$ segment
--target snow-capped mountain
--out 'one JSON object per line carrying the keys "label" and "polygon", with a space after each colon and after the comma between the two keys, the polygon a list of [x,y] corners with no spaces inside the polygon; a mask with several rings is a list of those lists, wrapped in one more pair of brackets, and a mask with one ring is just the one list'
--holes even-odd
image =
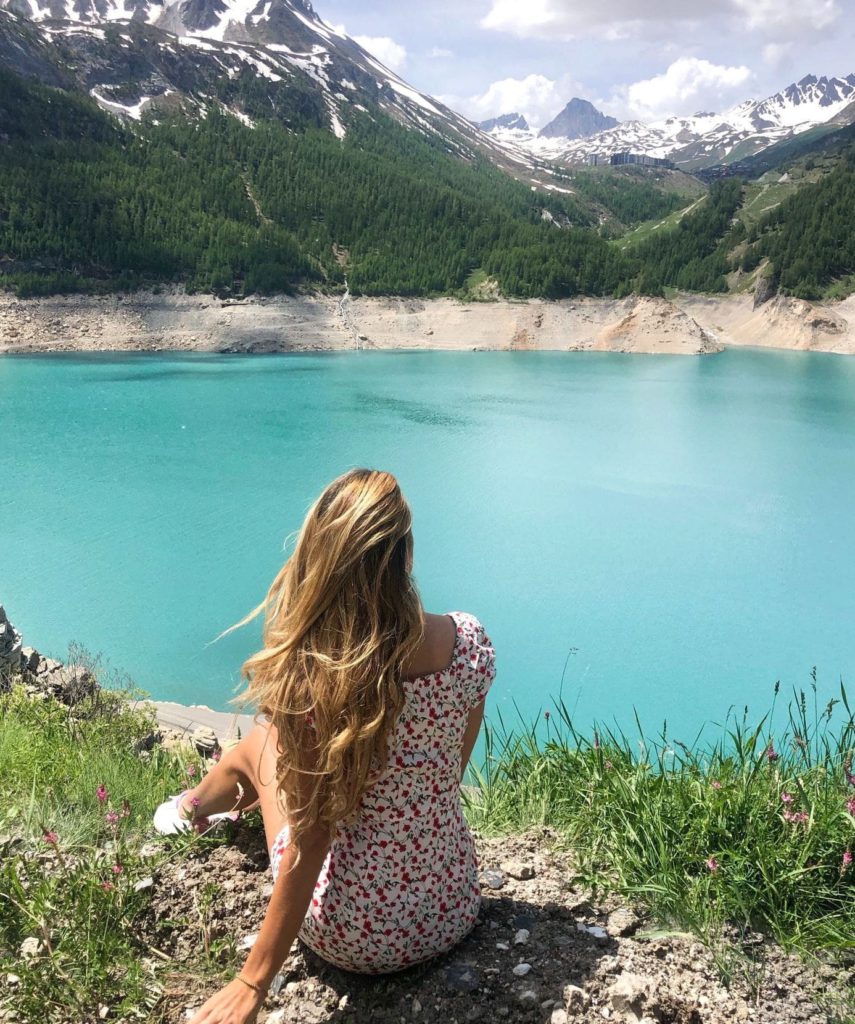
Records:
{"label": "snow-capped mountain", "polygon": [[109,112],[135,120],[162,107],[192,112],[215,101],[246,124],[253,124],[252,115],[240,98],[250,92],[287,126],[291,114],[302,123],[318,123],[341,137],[346,136],[348,120],[357,111],[370,115],[379,109],[415,131],[440,137],[446,149],[466,160],[483,153],[514,173],[530,175],[532,160],[528,153],[509,151],[441,102],[416,90],[353,40],[323,21],[307,0],[0,0],[0,65],[50,84],[83,89]]}
{"label": "snow-capped mountain", "polygon": [[516,129],[496,127],[489,132],[501,144],[517,150],[526,150],[537,157],[570,164],[584,162],[592,157],[607,158],[616,153],[627,152],[670,158],[681,168],[691,170],[734,161],[757,153],[777,142],[827,122],[848,123],[855,117],[855,73],[844,78],[817,77],[810,75],[763,100],[748,100],[720,114],[702,112],[689,117],[672,117],[648,123],[635,120],[623,122],[585,138],[552,137]]}
{"label": "snow-capped mountain", "polygon": [[480,122],[476,122],[476,126],[481,130],[487,133],[493,132],[497,129],[516,130],[527,132],[529,131],[529,126],[524,116],[517,112],[514,112]]}
{"label": "snow-capped mountain", "polygon": [[573,164],[626,151],[673,159],[680,168],[692,170],[753,155],[775,142],[827,121],[849,123],[855,116],[855,74],[844,78],[807,77],[765,100],[745,102],[721,114],[700,113],[691,117],[673,117],[647,124],[635,120],[617,124],[586,101],[573,99],[551,124],[536,135],[518,112],[475,125],[432,97],[418,91],[346,35],[324,22],[308,0],[0,0],[0,65],[50,84],[83,89],[112,114],[137,119],[161,106],[191,112],[215,102],[247,124],[253,123],[248,94],[285,124],[319,124],[343,138],[353,114],[382,111],[413,130],[439,138],[448,151],[466,160],[480,154],[532,185],[562,189],[548,168],[553,164]]}

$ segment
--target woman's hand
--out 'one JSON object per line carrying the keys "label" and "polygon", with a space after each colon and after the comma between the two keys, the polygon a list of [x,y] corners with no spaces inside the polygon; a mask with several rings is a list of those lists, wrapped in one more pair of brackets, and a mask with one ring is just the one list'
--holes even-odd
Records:
{"label": "woman's hand", "polygon": [[264,1001],[265,996],[235,979],[209,999],[192,1019],[190,1024],[253,1024]]}

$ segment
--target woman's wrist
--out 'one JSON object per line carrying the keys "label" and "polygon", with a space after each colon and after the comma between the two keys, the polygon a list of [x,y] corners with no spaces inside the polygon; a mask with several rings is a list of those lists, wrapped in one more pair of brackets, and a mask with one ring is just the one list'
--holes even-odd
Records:
{"label": "woman's wrist", "polygon": [[272,984],[277,972],[266,969],[255,968],[248,962],[246,962],[236,976],[247,986],[265,994],[266,995]]}
{"label": "woman's wrist", "polygon": [[240,972],[235,976],[235,980],[241,983],[248,990],[254,992],[259,999],[263,1001],[267,997],[269,985],[263,985],[247,978]]}

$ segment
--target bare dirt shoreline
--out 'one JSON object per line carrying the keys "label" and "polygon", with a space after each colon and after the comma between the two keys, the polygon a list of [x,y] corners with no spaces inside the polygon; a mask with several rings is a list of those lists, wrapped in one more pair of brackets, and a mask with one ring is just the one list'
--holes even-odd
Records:
{"label": "bare dirt shoreline", "polygon": [[671,301],[649,298],[506,301],[463,303],[453,299],[355,298],[315,295],[232,301],[172,291],[159,293],[143,292],[125,296],[61,296],[23,300],[0,292],[0,353],[148,351],[231,352],[345,351],[354,349],[591,351],[699,355],[745,346],[855,354],[855,295],[839,303],[813,304],[780,296],[755,309],[751,295],[721,296],[682,295]]}

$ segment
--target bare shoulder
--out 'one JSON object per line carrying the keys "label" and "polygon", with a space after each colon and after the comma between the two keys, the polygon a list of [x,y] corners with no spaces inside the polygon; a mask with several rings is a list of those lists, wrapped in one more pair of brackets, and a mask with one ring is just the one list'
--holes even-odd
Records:
{"label": "bare shoulder", "polygon": [[406,676],[418,676],[442,671],[448,667],[453,657],[456,640],[456,624],[450,616],[429,613],[425,613],[425,625],[423,642],[404,668]]}
{"label": "bare shoulder", "polygon": [[425,613],[425,638],[432,637],[436,639],[453,639],[456,635],[456,624],[453,618],[447,614],[441,614]]}

